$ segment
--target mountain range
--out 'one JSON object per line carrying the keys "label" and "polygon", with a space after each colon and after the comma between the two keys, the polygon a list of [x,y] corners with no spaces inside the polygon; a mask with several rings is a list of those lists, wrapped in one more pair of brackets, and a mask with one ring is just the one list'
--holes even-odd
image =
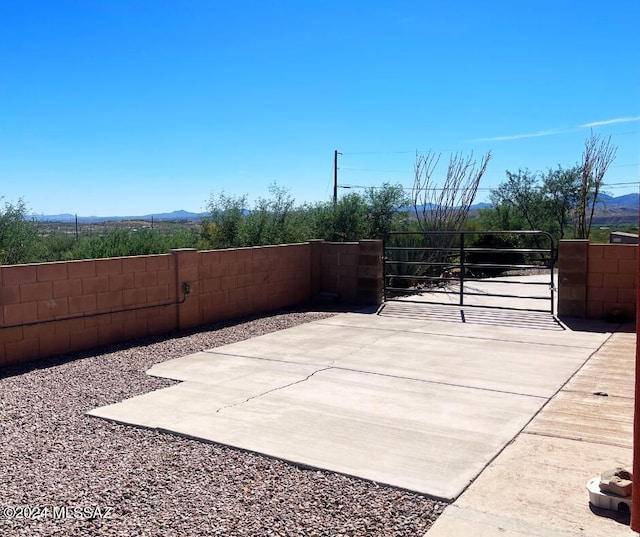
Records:
{"label": "mountain range", "polygon": [[[183,210],[177,210],[169,213],[157,213],[133,216],[77,216],[78,223],[86,224],[110,221],[128,221],[137,220],[148,221],[152,220],[159,221],[192,221],[201,219],[209,214],[205,212],[201,213],[196,213]],[[31,215],[34,220],[42,222],[60,222],[67,223],[75,221],[77,215],[66,213],[54,215]]]}
{"label": "mountain range", "polygon": [[[84,224],[108,221],[120,221],[141,220],[148,221],[152,220],[161,221],[196,221],[208,215],[206,212],[196,213],[183,210],[177,210],[169,213],[157,213],[134,216],[77,216],[78,223]],[[598,212],[604,215],[608,213],[622,213],[626,215],[633,215],[638,213],[640,201],[640,194],[636,193],[632,193],[616,197],[604,194],[600,194],[600,200],[598,206]],[[49,215],[32,215],[33,220],[44,222],[62,222],[67,223],[75,221],[76,215],[66,213],[65,214]],[[472,211],[490,207],[490,203],[477,203],[471,207]]]}

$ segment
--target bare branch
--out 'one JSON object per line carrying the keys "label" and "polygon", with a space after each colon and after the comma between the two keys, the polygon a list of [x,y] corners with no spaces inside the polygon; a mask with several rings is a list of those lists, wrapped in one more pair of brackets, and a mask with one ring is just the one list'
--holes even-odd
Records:
{"label": "bare branch", "polygon": [[598,199],[606,172],[616,156],[617,147],[611,145],[611,137],[604,139],[592,132],[585,142],[581,170],[581,184],[577,214],[577,238],[588,238],[591,227],[596,204]]}
{"label": "bare branch", "polygon": [[441,156],[430,151],[424,154],[417,153],[416,158],[414,184],[412,194],[414,209],[420,228],[424,231],[454,231],[462,229],[466,221],[471,206],[475,199],[480,181],[485,172],[491,157],[490,152],[483,156],[479,165],[475,161],[472,153],[466,157],[459,153],[452,154],[449,160],[447,174],[441,187],[433,179],[433,174]]}
{"label": "bare branch", "polygon": [[[487,168],[492,153],[485,154],[478,165],[473,157],[473,153],[466,157],[459,153],[451,154],[445,178],[440,187],[432,177],[441,157],[430,151],[426,153],[416,153],[415,173],[412,194],[415,214],[419,227],[423,232],[434,231],[460,231],[465,226],[471,206],[475,199],[481,179]],[[429,237],[430,246],[436,248],[436,253],[432,254],[429,260],[433,262],[443,262],[447,257],[447,251],[456,239],[453,235],[435,234]]]}

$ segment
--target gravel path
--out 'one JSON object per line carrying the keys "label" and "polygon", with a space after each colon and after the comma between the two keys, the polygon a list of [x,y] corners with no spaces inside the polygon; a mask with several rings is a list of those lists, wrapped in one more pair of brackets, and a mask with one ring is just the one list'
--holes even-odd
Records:
{"label": "gravel path", "polygon": [[0,368],[0,536],[209,536],[421,536],[447,505],[416,494],[322,471],[308,470],[255,454],[159,432],[120,425],[84,415],[87,410],[170,385],[172,381],[150,377],[144,373],[152,364],[329,316],[331,313],[295,311],[212,326],[200,331],[167,339],[148,339],[131,346],[110,347],[74,356],[75,360],[51,359],[20,367]]}

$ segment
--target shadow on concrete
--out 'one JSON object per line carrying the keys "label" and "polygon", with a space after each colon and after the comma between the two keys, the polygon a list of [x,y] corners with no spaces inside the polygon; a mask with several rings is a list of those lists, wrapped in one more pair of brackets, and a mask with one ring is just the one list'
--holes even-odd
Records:
{"label": "shadow on concrete", "polygon": [[574,318],[561,317],[560,322],[568,329],[574,331],[586,332],[607,333],[618,332],[627,333],[635,333],[635,322],[611,322],[599,320],[593,320]]}
{"label": "shadow on concrete", "polygon": [[441,306],[428,303],[389,301],[382,305],[378,311],[380,316],[420,320],[498,326],[543,330],[564,331],[565,327],[550,313],[521,310],[501,309],[477,307]]}
{"label": "shadow on concrete", "polygon": [[630,513],[628,510],[624,511],[619,511],[601,508],[589,503],[589,507],[592,513],[596,515],[601,517],[610,519],[623,525],[630,526]]}

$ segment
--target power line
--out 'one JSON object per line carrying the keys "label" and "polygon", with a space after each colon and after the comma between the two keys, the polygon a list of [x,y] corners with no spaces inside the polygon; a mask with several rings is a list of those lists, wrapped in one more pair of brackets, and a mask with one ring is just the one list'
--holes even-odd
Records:
{"label": "power line", "polygon": [[[370,189],[377,190],[385,188],[384,186],[374,186],[352,185],[339,185],[338,188],[347,189]],[[447,190],[447,188],[441,187],[434,187],[426,189],[421,189],[419,190],[434,191],[440,191]],[[398,185],[394,185],[393,188],[399,188],[405,191],[411,191],[415,189],[412,187],[406,187]],[[481,191],[491,191],[495,189],[491,188],[485,187],[483,188],[479,188],[474,190]],[[464,189],[459,189],[460,191],[473,190],[475,189],[471,188],[466,188]]]}
{"label": "power line", "polygon": [[376,151],[354,152],[348,152],[342,153],[345,155],[367,155],[390,154],[406,154],[415,153],[415,149],[414,151]]}
{"label": "power line", "polygon": [[406,170],[389,170],[371,169],[367,168],[349,167],[343,167],[339,168],[342,170],[357,171],[362,171],[380,173],[408,173],[408,171]]}
{"label": "power line", "polygon": [[413,149],[415,150],[392,151],[373,151],[351,152],[344,152],[343,155],[377,155],[400,154],[411,154],[431,152],[432,153],[455,153],[459,151],[455,151],[447,149],[442,149],[438,150],[430,149],[423,150],[419,149]]}
{"label": "power line", "polygon": [[[377,190],[385,188],[384,186],[376,186],[354,185],[345,184],[343,185],[338,185],[338,188],[345,189],[368,189]],[[640,185],[640,181],[635,181],[631,182],[603,183],[605,187],[619,186]],[[478,187],[476,191],[491,191],[496,190],[497,187]],[[393,188],[400,188],[404,191],[413,191],[415,187],[407,187],[398,185],[394,185]],[[426,189],[421,189],[419,190],[434,191],[442,191],[447,189],[443,187],[433,187]],[[461,191],[472,190],[474,188],[467,188],[465,189],[460,189]]]}

